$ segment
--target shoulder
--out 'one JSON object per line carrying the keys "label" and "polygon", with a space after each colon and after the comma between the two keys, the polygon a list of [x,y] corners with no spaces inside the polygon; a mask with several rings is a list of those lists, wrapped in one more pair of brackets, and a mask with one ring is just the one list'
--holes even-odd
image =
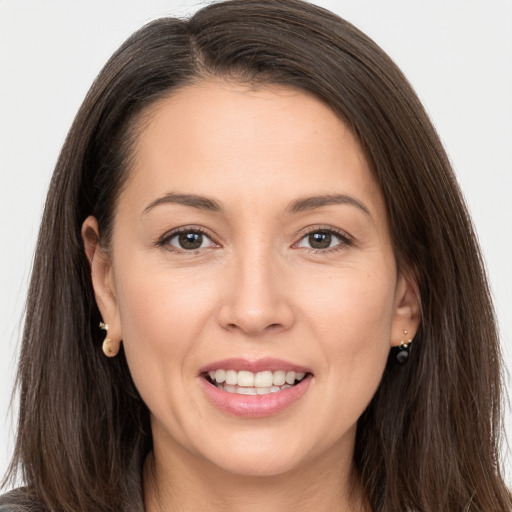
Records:
{"label": "shoulder", "polygon": [[32,498],[30,496],[25,488],[19,488],[0,496],[0,512],[46,512],[46,508]]}

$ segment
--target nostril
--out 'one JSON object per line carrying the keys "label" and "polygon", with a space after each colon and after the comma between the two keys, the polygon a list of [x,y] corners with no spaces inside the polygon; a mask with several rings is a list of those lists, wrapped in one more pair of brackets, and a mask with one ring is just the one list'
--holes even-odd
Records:
{"label": "nostril", "polygon": [[226,324],[224,328],[230,331],[235,331],[240,330],[250,336],[255,336],[263,334],[265,332],[273,331],[277,331],[283,328],[283,324],[279,323],[274,323],[261,327],[261,325],[253,325],[248,322],[241,322],[240,324],[234,323],[230,323]]}
{"label": "nostril", "polygon": [[290,304],[281,301],[280,303],[268,300],[268,298],[257,296],[257,290],[249,297],[245,296],[231,298],[221,305],[218,312],[217,317],[218,322],[222,328],[232,332],[239,331],[251,336],[267,333],[275,333],[292,326],[294,319],[294,314]]}

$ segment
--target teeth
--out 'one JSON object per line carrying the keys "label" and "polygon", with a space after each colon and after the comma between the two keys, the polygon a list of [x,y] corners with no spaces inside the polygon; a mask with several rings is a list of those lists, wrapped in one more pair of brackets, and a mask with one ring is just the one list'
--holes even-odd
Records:
{"label": "teeth", "polygon": [[233,393],[245,395],[265,395],[271,393],[276,393],[285,389],[293,387],[291,385],[285,384],[281,386],[261,387],[246,387],[230,385],[225,383],[217,384],[218,388],[230,393]]}
{"label": "teeth", "polygon": [[304,378],[306,374],[300,372],[279,370],[274,372],[268,371],[264,371],[255,373],[243,370],[241,371],[217,369],[208,372],[210,378],[217,386],[229,392],[235,392],[243,394],[265,394],[271,392],[276,392],[290,387]]}
{"label": "teeth", "polygon": [[237,390],[237,393],[247,395],[256,395],[257,393],[256,388],[252,387],[241,387],[239,386]]}
{"label": "teeth", "polygon": [[284,371],[277,371],[275,372],[274,373],[274,377],[273,382],[274,380],[274,385],[279,386],[284,384],[286,380],[286,372]]}
{"label": "teeth", "polygon": [[228,370],[227,372],[226,370],[226,376],[225,380],[226,384],[231,385],[237,385],[238,381],[238,376],[236,371],[232,370]]}
{"label": "teeth", "polygon": [[285,378],[286,383],[290,385],[294,384],[296,376],[296,372],[292,371],[288,371]]}
{"label": "teeth", "polygon": [[214,373],[214,377],[211,377],[212,379],[219,383],[221,383],[225,381],[226,379],[226,374],[225,370],[219,369],[221,370],[216,370]]}
{"label": "teeth", "polygon": [[254,379],[254,386],[257,387],[271,387],[273,384],[273,373],[269,371],[262,371],[264,372],[259,372],[255,374]]}
{"label": "teeth", "polygon": [[239,371],[238,374],[238,386],[249,387],[253,387],[254,385],[255,376],[252,372],[246,371]]}

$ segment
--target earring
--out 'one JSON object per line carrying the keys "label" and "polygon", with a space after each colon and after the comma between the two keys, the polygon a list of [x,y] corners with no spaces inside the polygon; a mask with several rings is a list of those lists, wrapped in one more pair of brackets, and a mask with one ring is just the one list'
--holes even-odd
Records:
{"label": "earring", "polygon": [[115,345],[113,341],[108,337],[108,333],[109,325],[102,322],[100,322],[99,327],[106,331],[106,335],[102,345],[102,349],[104,353],[107,357],[115,357],[119,350],[119,344]]}
{"label": "earring", "polygon": [[[399,363],[404,364],[406,363],[409,357],[409,349],[410,349],[409,345],[412,341],[412,339],[408,339],[407,341],[404,340],[400,342],[399,349],[400,349],[396,356],[397,359]],[[407,330],[404,330],[404,338],[407,338]]]}

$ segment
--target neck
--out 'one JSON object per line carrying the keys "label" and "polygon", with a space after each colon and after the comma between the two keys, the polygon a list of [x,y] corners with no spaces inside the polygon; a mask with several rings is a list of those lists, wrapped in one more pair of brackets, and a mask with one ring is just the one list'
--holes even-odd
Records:
{"label": "neck", "polygon": [[340,453],[334,450],[328,454],[283,474],[268,476],[241,475],[229,473],[203,459],[188,455],[184,458],[179,447],[175,446],[172,455],[163,453],[156,447],[146,460],[144,471],[145,512],[188,512],[192,510],[208,510],[212,512],[233,512],[243,510],[247,512],[282,512],[282,510],[292,510],[300,512],[325,512],[335,510],[342,512],[366,512],[370,511],[357,480],[353,475],[351,454],[344,465],[339,457]]}

